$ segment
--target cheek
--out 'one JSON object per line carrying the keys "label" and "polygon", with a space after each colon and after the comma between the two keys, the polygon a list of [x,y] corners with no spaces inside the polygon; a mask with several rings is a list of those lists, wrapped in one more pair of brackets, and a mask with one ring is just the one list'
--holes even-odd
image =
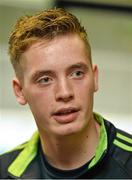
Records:
{"label": "cheek", "polygon": [[95,90],[94,83],[94,81],[89,79],[84,80],[86,81],[81,82],[81,81],[77,83],[75,92],[77,92],[79,96],[84,96],[85,97],[89,96],[93,94]]}
{"label": "cheek", "polygon": [[47,91],[42,89],[40,90],[33,88],[31,88],[33,89],[29,91],[27,90],[25,94],[27,101],[30,106],[30,107],[38,109],[39,107],[40,109],[46,107],[47,110],[48,108],[54,106],[52,105],[53,99],[53,92],[52,94],[49,90]]}
{"label": "cheek", "polygon": [[76,99],[81,106],[86,110],[87,110],[89,109],[90,111],[93,106],[93,101],[94,89],[94,85],[93,81],[87,81],[89,80],[85,81],[82,85],[81,83],[76,90]]}
{"label": "cheek", "polygon": [[42,92],[38,91],[40,92],[31,93],[29,97],[28,95],[28,103],[38,126],[44,123],[46,127],[49,123],[48,118],[49,120],[53,107],[53,100],[49,92],[49,94],[44,94],[46,93]]}

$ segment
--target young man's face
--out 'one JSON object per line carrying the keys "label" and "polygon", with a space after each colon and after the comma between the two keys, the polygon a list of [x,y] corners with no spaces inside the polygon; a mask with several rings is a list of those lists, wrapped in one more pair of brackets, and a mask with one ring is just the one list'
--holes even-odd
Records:
{"label": "young man's face", "polygon": [[97,66],[91,66],[84,43],[78,35],[71,35],[67,35],[59,36],[47,43],[45,40],[32,45],[22,56],[23,66],[23,74],[24,80],[22,84],[15,78],[13,82],[15,92],[19,103],[24,105],[24,104],[28,103],[35,118],[38,127],[40,132],[44,134],[52,134],[56,136],[68,135],[82,131],[88,124],[89,121],[92,117],[93,101],[93,97],[94,93],[98,88],[97,78],[98,74],[97,70]]}

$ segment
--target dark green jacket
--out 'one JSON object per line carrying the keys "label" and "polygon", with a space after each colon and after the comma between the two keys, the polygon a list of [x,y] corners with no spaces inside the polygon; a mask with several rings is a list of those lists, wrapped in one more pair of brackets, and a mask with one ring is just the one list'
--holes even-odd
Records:
{"label": "dark green jacket", "polygon": [[[108,121],[104,120],[100,115],[95,114],[96,118],[101,125],[100,137],[100,141],[97,148],[95,156],[89,164],[86,172],[77,178],[84,179],[111,179],[132,179],[132,135],[128,134],[125,132],[118,129],[112,124]],[[45,170],[44,170],[42,161],[40,160],[39,139],[39,135],[37,131],[32,137],[31,140],[19,146],[13,150],[0,156],[0,178],[3,179],[13,179],[11,178],[18,179],[18,178],[25,179],[45,179],[48,177]]]}

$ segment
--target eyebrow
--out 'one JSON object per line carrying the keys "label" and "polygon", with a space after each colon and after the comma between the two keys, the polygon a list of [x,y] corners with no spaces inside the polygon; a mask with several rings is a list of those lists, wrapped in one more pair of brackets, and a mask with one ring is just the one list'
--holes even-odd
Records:
{"label": "eyebrow", "polygon": [[68,70],[73,70],[79,68],[81,68],[85,70],[86,71],[88,71],[89,67],[86,63],[79,62],[81,63],[74,64],[69,67],[68,66]]}

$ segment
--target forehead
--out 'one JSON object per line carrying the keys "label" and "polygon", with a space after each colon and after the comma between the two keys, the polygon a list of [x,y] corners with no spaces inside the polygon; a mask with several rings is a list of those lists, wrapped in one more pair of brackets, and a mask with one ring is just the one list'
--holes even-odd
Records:
{"label": "forehead", "polygon": [[90,62],[87,52],[85,44],[81,38],[80,39],[79,35],[67,34],[69,35],[65,35],[59,36],[50,41],[46,40],[42,40],[32,45],[23,55],[22,59],[24,67],[24,69],[28,68],[28,70],[40,68],[49,69],[49,68],[53,68],[53,69],[57,67],[58,68],[63,69],[64,65],[66,67],[71,65],[72,64],[77,63],[81,61],[88,61],[89,64]]}

